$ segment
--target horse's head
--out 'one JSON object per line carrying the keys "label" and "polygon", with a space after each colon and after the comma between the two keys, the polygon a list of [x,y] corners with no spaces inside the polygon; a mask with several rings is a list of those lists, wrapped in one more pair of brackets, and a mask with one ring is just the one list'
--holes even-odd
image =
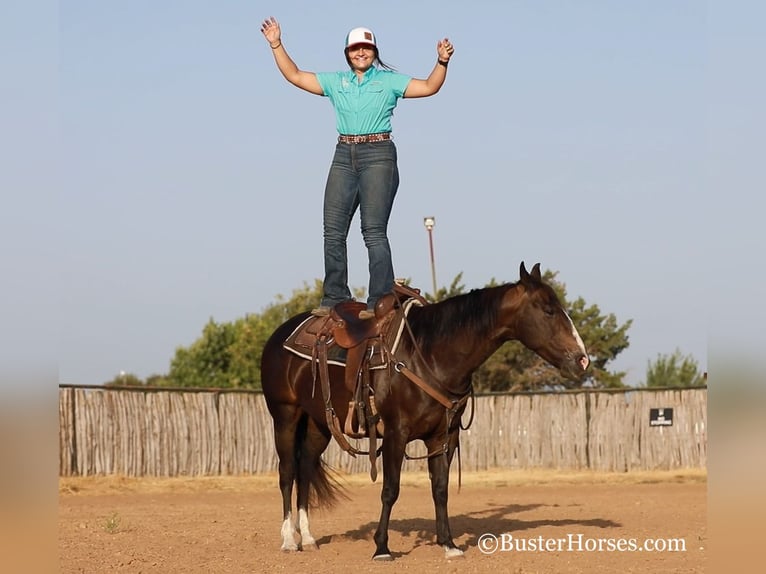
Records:
{"label": "horse's head", "polygon": [[539,263],[535,264],[532,270],[528,273],[523,261],[520,266],[520,280],[517,285],[519,293],[514,306],[516,337],[527,347],[560,370],[562,376],[577,382],[582,379],[589,364],[589,359],[583,342],[577,330],[552,287],[544,282],[541,277]]}

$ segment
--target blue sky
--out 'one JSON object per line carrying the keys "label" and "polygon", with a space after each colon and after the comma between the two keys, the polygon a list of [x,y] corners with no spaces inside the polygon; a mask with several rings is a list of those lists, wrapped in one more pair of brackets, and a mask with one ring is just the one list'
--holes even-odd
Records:
{"label": "blue sky", "polygon": [[[322,275],[321,200],[336,133],[330,102],[292,87],[280,77],[258,25],[268,15],[281,20],[284,45],[302,70],[329,71],[344,68],[343,39],[350,27],[368,26],[376,32],[383,59],[403,73],[425,78],[436,59],[436,41],[447,35],[457,47],[443,91],[430,99],[400,101],[393,122],[402,179],[389,229],[396,273],[430,292],[431,276],[424,216],[435,215],[434,244],[438,284],[449,284],[460,271],[467,288],[517,279],[520,261],[557,271],[571,298],[582,297],[622,323],[632,318],[629,347],[614,364],[633,385],[644,380],[647,362],[679,349],[706,369],[709,325],[725,317],[710,290],[735,274],[764,272],[738,247],[758,241],[759,211],[745,208],[728,218],[736,194],[762,190],[762,145],[747,147],[742,168],[741,140],[762,143],[764,75],[754,73],[759,18],[740,20],[738,12],[697,1],[589,1],[363,2],[129,1],[70,0],[51,13],[16,4],[6,9],[35,24],[35,36],[13,32],[0,42],[23,44],[20,59],[3,58],[3,68],[19,80],[5,89],[11,103],[0,116],[15,136],[3,139],[2,152],[13,160],[2,176],[5,189],[25,187],[2,217],[7,277],[3,313],[21,326],[2,335],[31,356],[42,347],[56,366],[60,383],[101,384],[123,370],[142,377],[167,371],[176,347],[193,343],[208,320],[229,321],[256,311]],[[366,257],[356,219],[349,237],[351,286],[367,286]],[[741,329],[716,330],[725,347],[755,346]],[[759,282],[750,280],[740,296],[757,296]],[[49,74],[32,75],[29,64],[40,64]],[[709,226],[711,211],[721,218]]]}

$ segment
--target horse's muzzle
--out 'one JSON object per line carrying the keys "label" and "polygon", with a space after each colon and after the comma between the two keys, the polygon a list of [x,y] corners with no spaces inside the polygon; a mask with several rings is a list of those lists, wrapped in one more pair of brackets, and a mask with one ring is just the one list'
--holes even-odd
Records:
{"label": "horse's muzzle", "polygon": [[567,361],[561,366],[560,371],[561,375],[579,386],[584,380],[590,361],[587,355],[581,354]]}

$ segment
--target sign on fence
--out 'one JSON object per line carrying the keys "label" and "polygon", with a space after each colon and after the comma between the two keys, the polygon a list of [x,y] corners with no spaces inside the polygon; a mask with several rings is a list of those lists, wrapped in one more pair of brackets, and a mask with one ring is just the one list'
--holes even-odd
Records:
{"label": "sign on fence", "polygon": [[673,408],[650,408],[650,426],[673,426]]}

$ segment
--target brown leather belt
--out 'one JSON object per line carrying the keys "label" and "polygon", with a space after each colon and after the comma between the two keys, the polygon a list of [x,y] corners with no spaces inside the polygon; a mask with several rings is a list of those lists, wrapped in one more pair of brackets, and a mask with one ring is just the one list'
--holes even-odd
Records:
{"label": "brown leather belt", "polygon": [[378,133],[359,135],[341,135],[337,138],[339,143],[352,144],[356,144],[376,142],[386,141],[391,139],[391,132],[381,132],[383,133]]}

